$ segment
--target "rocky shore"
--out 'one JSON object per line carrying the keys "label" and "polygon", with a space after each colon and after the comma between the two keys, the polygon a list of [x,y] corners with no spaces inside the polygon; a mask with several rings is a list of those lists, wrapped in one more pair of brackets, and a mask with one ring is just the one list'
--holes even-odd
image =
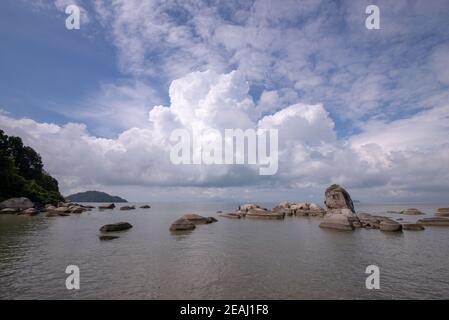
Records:
{"label": "rocky shore", "polygon": [[[307,202],[282,202],[270,209],[262,207],[254,203],[241,204],[235,212],[228,212],[216,211],[219,217],[237,220],[241,219],[282,220],[288,217],[308,217],[320,219],[319,228],[330,229],[341,231],[352,231],[356,229],[377,229],[384,232],[421,231],[430,226],[449,226],[449,208],[438,208],[434,216],[430,217],[425,217],[416,221],[416,223],[402,222],[404,219],[371,214],[362,212],[357,213],[350,195],[343,187],[333,184],[326,189],[324,195],[324,208],[315,203]],[[14,214],[26,216],[35,216],[42,213],[47,217],[63,217],[80,214],[89,211],[97,207],[70,202],[60,202],[54,206],[50,204],[43,206],[37,205],[25,197],[9,199],[0,203],[0,214]],[[214,217],[206,217],[192,213],[184,215],[177,219],[170,225],[169,230],[173,232],[194,230],[196,226],[209,224],[219,221]],[[120,222],[105,225],[100,228],[99,240],[111,240],[120,236],[105,233],[127,230],[133,227],[127,222]],[[396,212],[390,211],[386,213],[415,216],[426,214],[415,208],[409,208]],[[117,206],[113,203],[98,206],[99,211],[114,210]],[[134,205],[120,206],[119,211],[128,211],[137,210]],[[141,205],[139,209],[151,209],[150,205]]]}

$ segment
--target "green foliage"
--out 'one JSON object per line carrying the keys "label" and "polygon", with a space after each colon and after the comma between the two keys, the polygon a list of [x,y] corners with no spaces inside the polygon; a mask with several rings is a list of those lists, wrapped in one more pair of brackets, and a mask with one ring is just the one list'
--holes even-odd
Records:
{"label": "green foliage", "polygon": [[43,165],[40,155],[34,150],[28,146],[24,146],[20,137],[9,137],[0,129],[0,201],[10,198],[24,196],[35,202],[43,204],[54,203],[64,199],[59,192],[58,183],[56,180],[43,170]]}

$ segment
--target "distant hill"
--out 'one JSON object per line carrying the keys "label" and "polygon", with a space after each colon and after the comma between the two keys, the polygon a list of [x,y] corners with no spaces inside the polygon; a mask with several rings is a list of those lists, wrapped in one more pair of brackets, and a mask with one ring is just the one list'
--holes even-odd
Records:
{"label": "distant hill", "polygon": [[87,192],[82,192],[70,195],[64,198],[66,199],[66,200],[74,202],[110,202],[121,203],[126,202],[128,201],[124,199],[117,196],[112,196],[104,192],[94,191],[85,191]]}

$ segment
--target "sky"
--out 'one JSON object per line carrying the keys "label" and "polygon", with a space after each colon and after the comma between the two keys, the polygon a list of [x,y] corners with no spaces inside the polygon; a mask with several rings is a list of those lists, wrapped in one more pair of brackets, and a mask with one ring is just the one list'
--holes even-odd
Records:
{"label": "sky", "polygon": [[[391,1],[247,0],[231,1],[44,0],[32,1],[2,0],[0,6],[0,128],[10,135],[17,135],[41,154],[46,170],[57,178],[63,195],[85,190],[101,190],[134,201],[313,201],[322,203],[325,188],[334,182],[343,185],[354,198],[364,202],[448,202],[449,198],[449,6],[446,0],[413,1],[399,0]],[[277,129],[279,133],[279,170],[274,176],[260,176],[257,167],[246,165],[173,165],[170,161],[170,133],[177,129],[195,126],[223,131],[227,128]],[[80,30],[67,30],[65,7],[75,3],[81,10]],[[365,8],[372,3],[380,8],[380,29],[367,29]]]}

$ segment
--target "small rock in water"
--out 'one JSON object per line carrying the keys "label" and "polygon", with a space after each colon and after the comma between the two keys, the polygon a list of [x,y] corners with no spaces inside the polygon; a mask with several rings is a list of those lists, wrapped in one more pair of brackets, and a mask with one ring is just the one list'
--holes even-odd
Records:
{"label": "small rock in water", "polygon": [[132,226],[132,225],[127,222],[120,222],[118,223],[112,224],[108,224],[101,227],[100,230],[102,232],[107,232],[120,231],[127,230],[133,227]]}
{"label": "small rock in water", "polygon": [[217,220],[215,218],[211,217],[205,217],[195,214],[186,214],[180,218],[188,221],[196,225],[199,224],[207,224],[215,222],[217,222]]}
{"label": "small rock in water", "polygon": [[243,217],[244,216],[240,213],[226,213],[224,214],[220,214],[220,217],[230,218],[231,219],[239,219]]}
{"label": "small rock in water", "polygon": [[143,205],[141,206],[140,207],[140,208],[144,209],[148,209],[152,207],[149,205]]}
{"label": "small rock in water", "polygon": [[134,210],[135,208],[135,206],[123,206],[119,209],[123,211],[128,210]]}
{"label": "small rock in water", "polygon": [[105,241],[106,240],[111,240],[119,238],[119,236],[107,235],[100,235],[99,238],[99,240]]}
{"label": "small rock in water", "polygon": [[418,224],[410,223],[406,223],[402,225],[402,229],[404,230],[415,231],[420,231],[425,229],[422,225]]}
{"label": "small rock in water", "polygon": [[184,231],[191,230],[195,229],[195,224],[188,220],[181,218],[179,219],[178,219],[171,225],[169,230],[172,231]]}
{"label": "small rock in water", "polygon": [[108,209],[113,209],[115,208],[115,204],[112,203],[112,204],[107,205],[103,205],[99,206],[99,209],[103,209],[101,210]]}

